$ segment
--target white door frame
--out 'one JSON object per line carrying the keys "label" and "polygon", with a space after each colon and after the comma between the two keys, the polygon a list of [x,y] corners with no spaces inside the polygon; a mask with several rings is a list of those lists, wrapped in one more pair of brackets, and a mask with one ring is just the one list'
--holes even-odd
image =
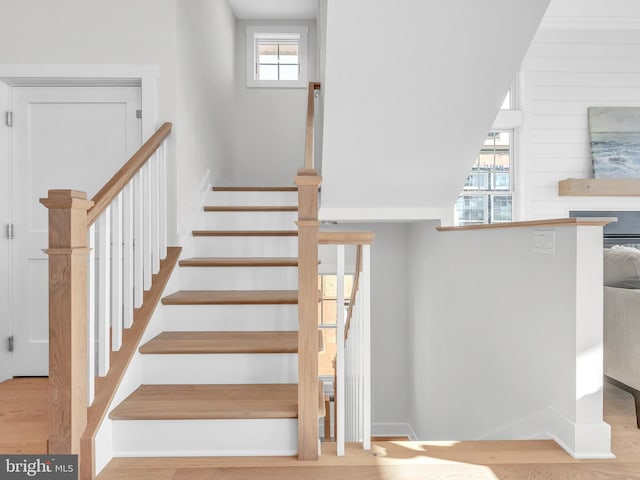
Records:
{"label": "white door frame", "polygon": [[[0,64],[0,112],[2,125],[0,125],[0,179],[7,179],[7,185],[0,185],[0,249],[0,267],[7,264],[8,268],[0,268],[0,381],[11,378],[13,369],[11,358],[7,346],[7,340],[14,330],[8,314],[11,309],[12,296],[10,291],[12,268],[11,261],[12,257],[10,241],[6,239],[5,230],[7,224],[14,220],[10,217],[12,197],[8,187],[8,180],[11,176],[10,167],[10,143],[4,116],[11,104],[11,87],[32,85],[45,86],[114,86],[121,85],[141,87],[142,121],[142,136],[143,142],[157,130],[157,87],[158,67],[154,65],[91,65],[71,64],[67,65],[41,64]],[[5,314],[1,313],[6,307]]]}
{"label": "white door frame", "polygon": [[0,268],[0,381],[10,378],[13,371],[12,356],[8,350],[8,338],[12,333],[12,326],[10,318],[12,295],[11,291],[12,259],[11,241],[6,238],[6,226],[10,221],[10,184],[8,130],[5,125],[4,112],[8,109],[9,101],[9,88],[0,82],[0,112],[2,117],[0,127],[0,259],[0,265],[8,268]]}

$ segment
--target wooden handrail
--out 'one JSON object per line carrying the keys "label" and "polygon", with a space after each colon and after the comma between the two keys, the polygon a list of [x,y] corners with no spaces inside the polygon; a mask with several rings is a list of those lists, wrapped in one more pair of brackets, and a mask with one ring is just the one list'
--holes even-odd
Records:
{"label": "wooden handrail", "polygon": [[361,231],[320,231],[318,237],[319,245],[370,245],[373,241],[375,235],[373,232]]}
{"label": "wooden handrail", "polygon": [[165,122],[115,174],[91,199],[94,203],[93,207],[87,212],[87,227],[91,226],[113,201],[146,162],[154,153],[171,132],[172,126],[171,122]]}
{"label": "wooden handrail", "polygon": [[314,151],[315,147],[314,143],[315,115],[315,91],[320,89],[322,85],[318,82],[310,82],[308,88],[307,111],[306,125],[305,146],[305,169],[314,169]]}
{"label": "wooden handrail", "polygon": [[345,332],[344,330],[345,341],[348,337],[348,334],[350,329],[351,321],[353,314],[353,309],[355,304],[356,296],[359,287],[360,275],[362,268],[362,245],[358,245],[357,249],[356,260],[356,267],[353,281],[352,288],[347,316],[345,323]]}
{"label": "wooden handrail", "polygon": [[561,218],[525,221],[497,223],[493,224],[483,224],[462,226],[436,227],[436,230],[441,232],[479,230],[530,227],[591,226],[603,226],[616,221],[616,217],[569,217]]}

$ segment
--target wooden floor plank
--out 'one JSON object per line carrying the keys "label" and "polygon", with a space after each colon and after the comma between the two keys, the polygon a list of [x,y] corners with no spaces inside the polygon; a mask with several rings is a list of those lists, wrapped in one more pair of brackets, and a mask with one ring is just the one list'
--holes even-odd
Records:
{"label": "wooden floor plank", "polygon": [[165,420],[188,419],[239,419],[262,418],[297,418],[297,384],[233,385],[142,385],[110,413],[110,418],[117,420],[143,420],[160,419]]}
{"label": "wooden floor plank", "polygon": [[36,377],[34,378],[17,378],[0,383],[0,454],[27,454],[46,453],[48,432],[48,377]]}
{"label": "wooden floor plank", "polygon": [[231,290],[227,291],[193,290],[181,290],[163,298],[161,302],[165,305],[267,305],[298,304],[298,290]]}
{"label": "wooden floor plank", "polygon": [[234,213],[243,212],[293,212],[299,211],[297,206],[227,206],[223,206],[217,205],[215,206],[204,206],[204,212],[230,212]]}
{"label": "wooden floor plank", "polygon": [[298,257],[194,257],[182,260],[178,263],[182,267],[298,267]]}

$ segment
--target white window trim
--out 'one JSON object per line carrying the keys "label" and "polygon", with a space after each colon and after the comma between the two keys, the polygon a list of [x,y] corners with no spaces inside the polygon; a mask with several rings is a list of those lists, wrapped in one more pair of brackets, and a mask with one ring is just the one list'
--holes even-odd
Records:
{"label": "white window trim", "polygon": [[[246,78],[248,87],[287,88],[307,88],[308,84],[308,27],[304,26],[270,26],[248,25],[246,28]],[[261,34],[273,34],[275,37],[278,34],[300,34],[299,53],[299,58],[300,72],[298,81],[286,80],[256,80],[255,67],[257,59],[256,42],[255,43],[256,36]]]}

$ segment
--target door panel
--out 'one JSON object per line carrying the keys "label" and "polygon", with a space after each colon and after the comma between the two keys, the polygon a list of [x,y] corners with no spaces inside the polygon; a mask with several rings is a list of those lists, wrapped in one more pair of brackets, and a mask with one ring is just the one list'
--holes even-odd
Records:
{"label": "door panel", "polygon": [[46,197],[48,189],[69,189],[85,191],[89,199],[113,175],[141,144],[141,124],[134,111],[140,108],[140,87],[14,87],[12,93],[14,120],[12,132],[12,175],[13,181],[12,210],[15,236],[13,243],[13,326],[14,338],[13,375],[48,375],[48,260],[42,250],[47,248],[48,212],[39,202],[39,198]]}

